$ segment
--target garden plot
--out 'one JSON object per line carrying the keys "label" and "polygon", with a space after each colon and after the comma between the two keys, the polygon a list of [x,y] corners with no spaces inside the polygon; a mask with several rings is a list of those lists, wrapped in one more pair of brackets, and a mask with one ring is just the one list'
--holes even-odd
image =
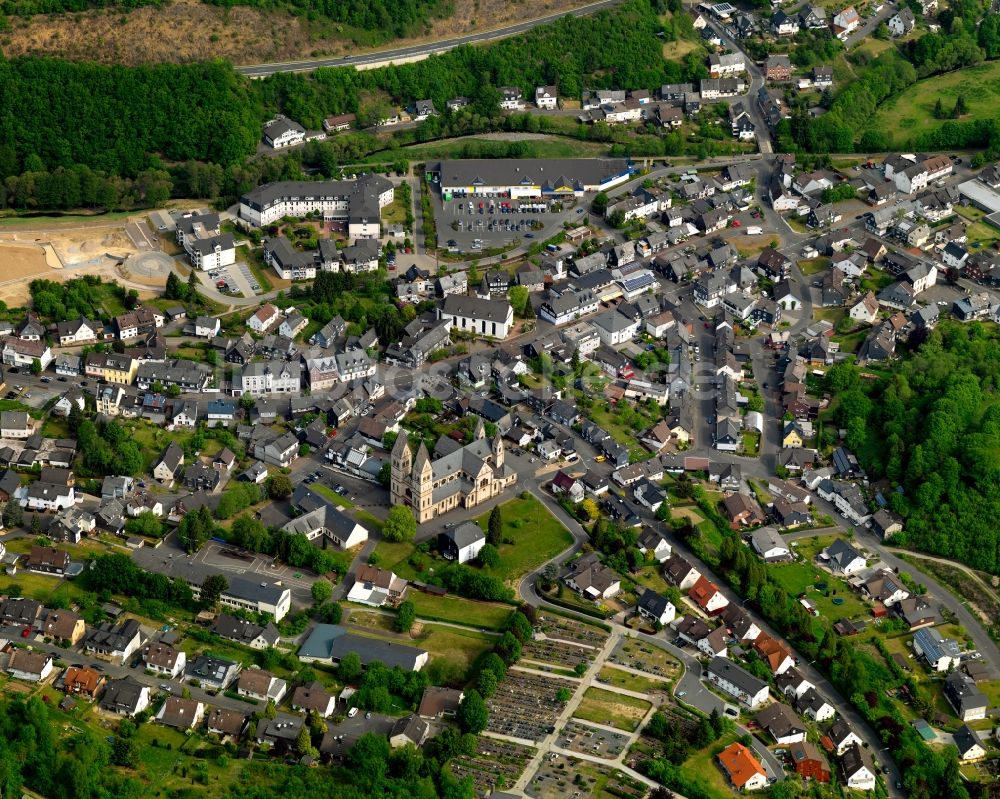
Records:
{"label": "garden plot", "polygon": [[631,732],[637,729],[640,723],[652,706],[650,702],[627,695],[600,688],[592,687],[587,689],[580,703],[573,714],[574,717],[599,724]]}

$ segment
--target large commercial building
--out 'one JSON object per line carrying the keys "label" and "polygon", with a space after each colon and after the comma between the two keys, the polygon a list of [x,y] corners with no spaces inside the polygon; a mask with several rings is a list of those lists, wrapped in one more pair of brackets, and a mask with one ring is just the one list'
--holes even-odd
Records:
{"label": "large commercial building", "polygon": [[443,161],[430,165],[428,169],[431,179],[438,181],[444,198],[476,195],[487,196],[508,196],[514,198],[529,198],[579,196],[586,192],[604,191],[628,179],[635,170],[625,159],[468,159]]}
{"label": "large commercial building", "polygon": [[252,190],[240,198],[239,218],[255,228],[268,225],[286,216],[301,217],[313,212],[321,212],[324,220],[344,223],[349,238],[378,238],[380,234],[380,210],[394,200],[394,186],[389,180],[375,174],[364,174],[353,180],[331,181],[286,181],[267,184]]}

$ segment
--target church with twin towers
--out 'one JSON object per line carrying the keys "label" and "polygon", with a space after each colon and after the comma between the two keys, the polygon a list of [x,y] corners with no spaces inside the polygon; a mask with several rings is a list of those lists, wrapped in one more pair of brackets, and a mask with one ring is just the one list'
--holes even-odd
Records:
{"label": "church with twin towers", "polygon": [[491,439],[487,436],[483,419],[478,419],[471,443],[464,446],[449,436],[441,436],[435,445],[433,460],[423,440],[415,450],[405,430],[400,432],[391,452],[391,504],[411,506],[418,523],[426,522],[458,508],[473,508],[498,495],[517,482],[517,472],[506,464],[504,443],[499,433]]}

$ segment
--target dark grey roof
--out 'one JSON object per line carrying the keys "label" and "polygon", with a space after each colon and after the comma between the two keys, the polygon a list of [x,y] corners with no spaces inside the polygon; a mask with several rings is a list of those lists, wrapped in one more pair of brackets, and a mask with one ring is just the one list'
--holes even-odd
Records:
{"label": "dark grey roof", "polygon": [[666,598],[649,589],[644,589],[638,601],[638,607],[645,610],[656,618],[660,618],[667,610],[670,603]]}
{"label": "dark grey roof", "polygon": [[330,649],[330,657],[336,661],[351,652],[357,653],[363,666],[375,662],[380,662],[390,668],[397,666],[409,670],[416,669],[418,657],[425,654],[424,650],[397,643],[375,639],[349,633],[345,633],[333,639]]}
{"label": "dark grey roof", "polygon": [[473,318],[496,323],[506,323],[511,305],[506,301],[487,300],[476,297],[456,295],[450,295],[444,299],[441,312],[445,315]]}
{"label": "dark grey roof", "polygon": [[751,696],[756,695],[761,689],[765,688],[767,684],[739,666],[725,658],[717,656],[712,658],[708,668],[709,673],[714,674],[730,683]]}
{"label": "dark grey roof", "polygon": [[469,521],[461,524],[454,528],[447,530],[443,534],[454,542],[459,549],[461,549],[483,539],[485,536],[480,526],[476,522]]}

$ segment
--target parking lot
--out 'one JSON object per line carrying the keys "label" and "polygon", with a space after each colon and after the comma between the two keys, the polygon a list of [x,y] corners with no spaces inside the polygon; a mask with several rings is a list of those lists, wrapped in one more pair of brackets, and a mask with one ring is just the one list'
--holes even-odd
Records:
{"label": "parking lot", "polygon": [[615,759],[624,751],[630,736],[623,732],[614,732],[610,730],[590,726],[575,719],[570,719],[561,731],[557,744],[561,748],[611,760]]}
{"label": "parking lot", "polygon": [[489,702],[490,715],[487,730],[528,741],[540,741],[552,730],[563,706],[555,697],[558,690],[565,687],[572,689],[575,685],[570,681],[551,678],[511,669]]}
{"label": "parking lot", "polygon": [[557,233],[566,219],[583,221],[584,209],[571,201],[567,204],[553,201],[512,199],[504,197],[489,197],[485,196],[461,197],[440,204],[440,197],[435,194],[435,212],[437,219],[439,242],[454,252],[469,253],[512,245],[518,242],[526,246],[536,239],[542,241]]}
{"label": "parking lot", "polygon": [[240,262],[230,266],[217,268],[208,272],[209,281],[222,293],[238,294],[247,297],[252,297],[261,292],[260,287],[248,266],[244,263]]}

